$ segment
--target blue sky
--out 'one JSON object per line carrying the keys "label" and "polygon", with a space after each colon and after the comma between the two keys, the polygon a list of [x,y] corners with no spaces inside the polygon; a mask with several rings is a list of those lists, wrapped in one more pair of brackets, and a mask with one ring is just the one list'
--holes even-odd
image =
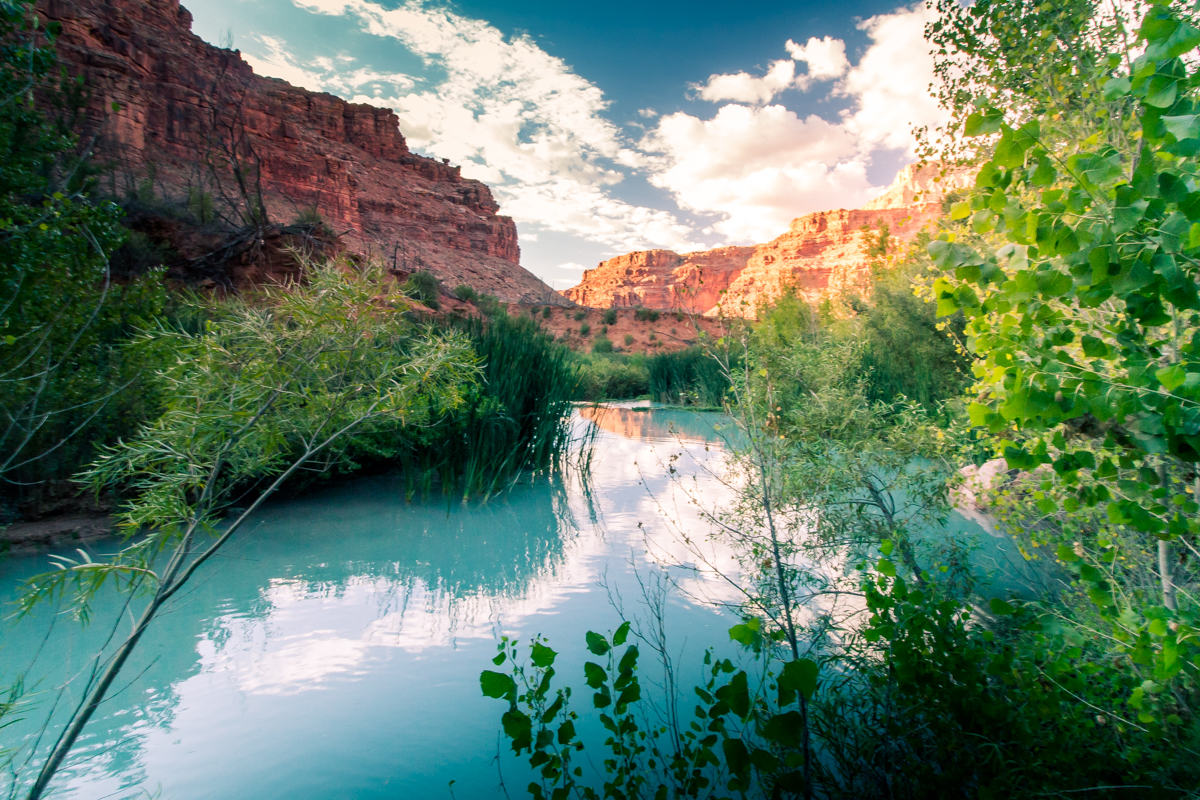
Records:
{"label": "blue sky", "polygon": [[819,209],[858,206],[888,183],[898,167],[913,159],[911,125],[936,125],[942,118],[926,89],[933,75],[921,31],[930,14],[923,6],[852,0],[843,3],[687,2],[612,0],[602,3],[382,0],[187,0],[197,34],[216,45],[231,40],[258,72],[309,88],[395,109],[413,150],[462,165],[464,175],[486,181],[519,227],[523,264],[558,289],[578,283],[582,269],[619,253],[659,247],[682,251],[770,240],[784,231],[792,218]]}

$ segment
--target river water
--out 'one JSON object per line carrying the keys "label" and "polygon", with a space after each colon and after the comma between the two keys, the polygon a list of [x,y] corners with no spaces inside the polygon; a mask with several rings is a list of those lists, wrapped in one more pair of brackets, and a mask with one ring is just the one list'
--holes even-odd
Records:
{"label": "river water", "polygon": [[[478,676],[495,654],[497,637],[545,635],[561,654],[557,671],[577,686],[582,684],[583,634],[616,628],[622,616],[645,614],[643,587],[666,565],[680,588],[668,594],[664,611],[682,681],[699,681],[702,648],[721,643],[735,618],[719,604],[736,598],[726,582],[711,574],[682,540],[704,543],[710,527],[694,504],[717,507],[730,492],[717,476],[726,457],[717,415],[613,408],[600,417],[589,481],[574,469],[523,484],[483,505],[448,504],[440,497],[406,504],[402,482],[388,477],[365,478],[269,505],[155,622],[117,687],[87,727],[52,796],[77,800],[147,797],[181,800],[363,800],[378,798],[481,798],[523,795],[528,774],[497,737],[503,702],[481,697]],[[19,746],[17,785],[26,781],[48,744],[35,738],[46,715],[59,722],[77,697],[72,687],[110,631],[130,625],[115,595],[105,595],[87,629],[47,605],[20,622],[0,622],[0,683],[24,671],[32,704],[23,722],[0,731],[0,748]],[[985,536],[955,515],[955,531],[982,537],[984,569],[994,562],[1002,590],[1022,584],[1020,560],[1005,543]],[[0,598],[7,618],[20,581],[49,567],[44,555],[0,560]],[[703,561],[736,576],[736,561],[716,543],[701,544]],[[12,775],[0,777],[0,797],[15,786]],[[102,554],[116,545],[100,541],[92,550]],[[576,414],[576,429],[594,424]]]}

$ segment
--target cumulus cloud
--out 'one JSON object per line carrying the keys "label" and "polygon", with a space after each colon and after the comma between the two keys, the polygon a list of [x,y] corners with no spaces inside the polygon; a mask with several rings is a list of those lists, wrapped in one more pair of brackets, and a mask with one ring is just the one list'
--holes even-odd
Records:
{"label": "cumulus cloud", "polygon": [[911,131],[913,126],[937,126],[948,119],[928,89],[935,79],[933,60],[923,36],[925,25],[936,18],[936,12],[922,4],[912,9],[866,19],[858,26],[871,36],[873,43],[860,60],[846,75],[836,91],[855,100],[856,108],[845,116],[846,127],[857,135],[864,146],[912,152],[915,144]]}
{"label": "cumulus cloud", "polygon": [[697,87],[699,98],[712,102],[728,100],[744,103],[764,103],[769,101],[782,91],[792,87],[795,81],[795,62],[787,59],[773,62],[765,76],[756,77],[744,72],[733,74],[715,74],[710,76],[706,84]]}
{"label": "cumulus cloud", "polygon": [[[693,85],[698,97],[709,102],[731,101],[750,104],[766,104],[788,89],[808,90],[816,81],[827,81],[842,77],[849,68],[844,41],[827,36],[822,39],[810,38],[805,45],[799,45],[789,39],[784,46],[791,58],[773,61],[764,76],[756,76],[743,71],[730,74],[712,74],[704,85]],[[806,63],[807,71],[801,75],[796,74],[796,62]]]}
{"label": "cumulus cloud", "polygon": [[813,82],[836,79],[845,75],[850,65],[846,56],[845,43],[841,40],[826,36],[821,39],[812,37],[802,46],[789,39],[784,46],[794,61],[807,63],[807,73],[797,79],[798,87],[807,89]]}
{"label": "cumulus cloud", "polygon": [[289,55],[282,41],[262,38],[267,54],[251,62],[260,70],[309,88],[335,92],[349,99],[395,109],[411,147],[461,164],[465,176],[488,182],[508,215],[540,229],[573,234],[616,247],[692,247],[690,230],[667,212],[620,201],[609,189],[625,179],[623,168],[640,165],[646,159],[623,144],[621,131],[605,116],[609,104],[599,88],[574,73],[564,61],[543,51],[527,36],[508,37],[485,21],[468,18],[426,0],[410,0],[393,9],[368,0],[292,0],[298,6],[317,13],[353,18],[367,34],[394,40],[425,63],[425,76],[383,75],[326,59],[303,62]]}
{"label": "cumulus cloud", "polygon": [[724,105],[711,120],[702,120],[682,112],[664,117],[642,145],[661,156],[651,182],[672,192],[680,206],[702,213],[724,213],[725,219],[714,224],[712,229],[733,241],[765,241],[786,230],[791,219],[806,210],[856,204],[868,199],[871,189],[862,160],[856,159],[857,141],[845,127],[814,115],[804,118],[778,104],[758,108],[737,104]]}
{"label": "cumulus cloud", "polygon": [[[733,100],[708,120],[683,112],[663,116],[642,141],[642,147],[654,156],[647,164],[653,184],[669,191],[683,209],[724,217],[711,228],[735,243],[765,241],[782,233],[794,217],[826,208],[855,208],[883,190],[866,177],[873,158],[886,151],[912,155],[915,143],[910,130],[913,125],[935,125],[945,119],[927,89],[933,78],[933,63],[922,31],[933,13],[922,5],[871,18],[859,24],[872,41],[856,65],[850,66],[842,40],[812,37],[802,46],[790,40],[785,45],[794,62],[775,62],[766,76],[756,77],[744,73],[711,76],[700,92],[701,98]],[[812,114],[805,117],[777,104],[763,105],[789,87],[806,88],[818,81],[836,80],[830,94],[850,99],[850,107],[832,122]],[[787,65],[804,61],[808,71],[796,76]]]}

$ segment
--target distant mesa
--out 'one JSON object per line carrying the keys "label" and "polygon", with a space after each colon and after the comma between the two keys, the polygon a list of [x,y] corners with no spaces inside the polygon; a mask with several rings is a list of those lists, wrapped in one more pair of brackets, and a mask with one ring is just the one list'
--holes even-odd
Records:
{"label": "distant mesa", "polygon": [[863,252],[863,225],[876,230],[881,223],[888,226],[891,237],[906,242],[940,216],[942,200],[948,192],[964,189],[974,181],[971,169],[942,170],[938,163],[919,168],[913,164],[902,169],[885,192],[859,209],[817,212],[794,219],[788,231],[769,243],[680,254],[666,250],[641,251],[610,259],[584,272],[581,283],[562,294],[579,305],[601,308],[642,307],[665,310],[682,310],[711,317],[720,311],[733,316],[751,315],[758,306],[777,297],[790,285],[811,302],[831,291],[848,290],[860,283],[867,264]]}
{"label": "distant mesa", "polygon": [[62,23],[57,51],[71,76],[83,76],[89,93],[85,143],[94,137],[98,163],[114,164],[110,178],[114,194],[141,187],[154,196],[182,200],[201,192],[219,206],[223,195],[239,198],[229,167],[234,157],[262,166],[257,172],[269,218],[278,222],[319,215],[351,252],[385,258],[398,272],[432,271],[450,288],[463,283],[507,301],[570,305],[564,298],[520,265],[517,231],[512,219],[503,215],[486,184],[462,178],[458,167],[410,152],[392,111],[303,90],[283,81],[257,76],[238,52],[213,47],[191,33],[192,15],[175,0],[41,0],[37,7],[45,19]]}

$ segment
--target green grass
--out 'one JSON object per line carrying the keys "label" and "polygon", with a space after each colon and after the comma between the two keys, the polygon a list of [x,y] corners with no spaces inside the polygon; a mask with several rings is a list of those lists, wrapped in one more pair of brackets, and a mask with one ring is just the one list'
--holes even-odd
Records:
{"label": "green grass", "polygon": [[648,359],[649,392],[656,401],[673,405],[716,407],[721,406],[729,388],[729,384],[716,361],[700,347],[691,347],[680,351],[657,354]]}

